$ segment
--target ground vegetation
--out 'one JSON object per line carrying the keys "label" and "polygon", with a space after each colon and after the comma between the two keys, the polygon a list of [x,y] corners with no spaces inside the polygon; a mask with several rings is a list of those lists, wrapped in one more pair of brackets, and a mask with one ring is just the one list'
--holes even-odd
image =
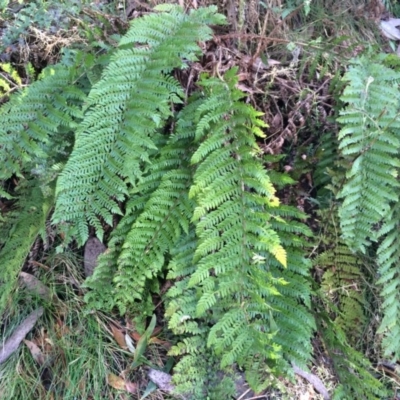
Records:
{"label": "ground vegetation", "polygon": [[397,398],[400,346],[399,194],[400,96],[398,5],[390,1],[242,1],[60,1],[44,0],[8,2],[0,0],[0,163],[0,328],[0,397],[14,399],[222,399],[235,398],[384,399]]}

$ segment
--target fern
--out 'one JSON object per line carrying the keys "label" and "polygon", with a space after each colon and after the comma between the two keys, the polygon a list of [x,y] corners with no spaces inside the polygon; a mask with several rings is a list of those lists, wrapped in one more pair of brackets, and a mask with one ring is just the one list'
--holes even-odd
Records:
{"label": "fern", "polygon": [[[304,226],[295,222],[285,223],[283,218],[295,219],[303,216],[291,208],[280,208],[271,183],[262,166],[255,139],[263,125],[256,111],[241,101],[243,95],[236,87],[235,69],[225,75],[225,81],[204,77],[198,84],[203,90],[201,95],[195,94],[179,114],[175,133],[164,144],[162,138],[154,136],[161,150],[153,153],[152,162],[142,173],[142,180],[130,190],[130,197],[125,215],[112,235],[108,254],[103,256],[87,286],[95,291],[85,296],[91,308],[119,306],[120,311],[141,309],[143,317],[152,311],[151,293],[157,290],[154,284],[167,266],[169,278],[177,281],[169,291],[166,314],[171,329],[183,339],[170,353],[183,356],[176,369],[178,390],[185,392],[194,387],[197,398],[229,392],[230,379],[227,375],[222,386],[210,384],[210,375],[220,370],[228,370],[236,363],[244,367],[249,380],[259,391],[267,385],[271,371],[282,371],[289,366],[281,358],[282,349],[285,359],[305,366],[311,350],[309,338],[314,327],[313,320],[308,310],[310,306],[308,274],[309,264],[302,257],[300,249],[305,242],[297,236],[311,234]],[[197,372],[183,381],[180,371],[192,370],[197,365]],[[206,346],[204,355],[197,350],[201,342]],[[281,240],[290,252],[287,258]]]}
{"label": "fern", "polygon": [[10,101],[0,108],[0,160],[2,164],[0,178],[3,187],[9,184],[11,177],[16,184],[13,191],[0,188],[1,197],[13,199],[15,210],[10,211],[1,219],[0,261],[2,265],[0,279],[1,292],[0,311],[5,307],[8,296],[15,286],[18,273],[22,267],[31,247],[39,233],[44,236],[45,222],[51,211],[54,200],[54,181],[58,172],[56,166],[64,161],[73,140],[72,133],[80,121],[81,115],[80,107],[86,97],[81,85],[77,86],[82,70],[75,63],[71,69],[65,65],[60,64],[45,69],[37,81],[24,90],[11,96]]}
{"label": "fern", "polygon": [[373,400],[384,398],[386,394],[384,386],[374,375],[372,365],[361,352],[361,347],[364,343],[364,333],[367,321],[366,312],[368,308],[365,285],[366,276],[363,264],[363,258],[356,256],[342,240],[337,220],[337,208],[331,204],[330,208],[320,212],[321,227],[323,226],[321,249],[320,254],[314,259],[314,266],[322,275],[318,298],[314,303],[316,307],[316,318],[319,334],[338,379],[338,384],[333,394],[333,399],[362,398]]}
{"label": "fern", "polygon": [[383,385],[373,374],[372,367],[369,361],[359,352],[350,346],[342,329],[329,318],[324,311],[317,316],[318,325],[318,329],[324,341],[328,355],[332,361],[335,371],[338,377],[339,383],[335,390],[332,398],[336,400],[345,399],[357,399],[376,400],[385,398],[388,394]]}
{"label": "fern", "polygon": [[[261,166],[254,135],[260,135],[258,113],[239,101],[243,95],[235,87],[234,70],[226,74],[224,82],[211,78],[200,81],[205,97],[203,104],[198,106],[194,119],[196,123],[195,137],[198,147],[192,157],[192,163],[196,167],[190,192],[197,204],[192,219],[195,229],[180,241],[169,267],[169,278],[179,280],[168,292],[169,300],[166,315],[170,319],[169,326],[175,333],[183,336],[184,340],[172,350],[173,354],[186,354],[182,362],[195,364],[196,357],[203,357],[195,351],[197,343],[207,337],[207,346],[211,352],[221,358],[220,368],[224,369],[236,363],[245,368],[248,381],[259,391],[268,385],[270,372],[285,369],[285,364],[281,358],[282,352],[287,359],[304,365],[309,357],[310,349],[309,338],[314,325],[309,312],[298,303],[301,297],[309,307],[309,284],[306,277],[309,266],[296,249],[305,243],[294,234],[308,235],[309,231],[302,224],[285,223],[279,214],[289,217],[300,216],[292,209],[279,208],[271,182]],[[291,252],[287,258],[281,240]]]}
{"label": "fern", "polygon": [[[304,257],[302,249],[311,233],[300,221],[305,217],[293,208],[280,205],[273,185],[283,186],[285,178],[277,173],[268,175],[256,139],[264,136],[261,114],[243,101],[244,95],[238,88],[237,68],[228,71],[222,79],[204,76],[197,83],[199,90],[186,100],[183,88],[173,76],[174,69],[185,68],[202,53],[198,43],[211,37],[212,30],[206,25],[224,22],[215,7],[201,8],[186,14],[177,6],[161,6],[158,13],[135,19],[98,81],[94,70],[65,64],[49,68],[40,81],[11,101],[0,116],[10,126],[0,134],[7,154],[2,154],[7,167],[1,179],[17,175],[20,180],[41,171],[26,202],[21,201],[23,220],[14,220],[15,237],[11,229],[0,253],[4,260],[12,247],[20,243],[21,252],[16,260],[18,268],[49,213],[53,199],[53,181],[66,159],[65,167],[57,180],[56,205],[53,220],[59,226],[68,226],[81,245],[87,240],[90,224],[102,238],[104,225],[117,222],[109,240],[108,247],[93,275],[86,283],[88,307],[110,310],[118,306],[120,313],[136,313],[142,320],[154,311],[153,294],[159,292],[158,283],[166,278],[175,280],[166,296],[169,327],[180,339],[170,353],[182,357],[175,369],[178,388],[182,393],[191,392],[198,398],[220,399],[233,394],[234,369],[238,366],[246,371],[247,379],[258,392],[269,384],[270,374],[284,373],[293,361],[304,368],[311,357],[310,337],[315,327],[311,313],[309,272],[310,264]],[[18,269],[15,263],[3,275],[11,282]],[[21,115],[15,108],[29,99]],[[23,238],[21,231],[30,229],[30,234]],[[181,108],[179,114],[172,111],[176,105]],[[73,139],[74,147],[68,158]]]}
{"label": "fern", "polygon": [[[132,192],[125,215],[122,219],[113,233],[108,254],[102,258],[92,278],[88,280],[87,287],[100,290],[105,303],[100,304],[98,298],[92,304],[93,293],[89,293],[85,299],[96,308],[112,308],[115,304],[119,306],[121,313],[125,312],[127,305],[134,306],[135,301],[140,301],[139,306],[143,314],[143,303],[150,300],[147,287],[151,278],[159,276],[165,263],[164,255],[171,249],[183,231],[187,232],[191,215],[194,207],[188,196],[191,174],[189,167],[188,148],[190,148],[190,138],[172,136],[168,143],[163,147],[145,173],[143,179]],[[185,118],[184,112],[180,120],[181,125]],[[110,304],[110,293],[112,298],[114,302]],[[105,287],[109,288],[106,294]],[[149,313],[153,312],[150,307]]]}
{"label": "fern", "polygon": [[381,294],[383,301],[382,307],[383,309],[383,317],[377,334],[383,334],[382,346],[386,357],[398,359],[400,356],[400,292],[400,270],[399,266],[400,254],[400,239],[399,235],[400,215],[400,205],[396,204],[379,232],[380,235],[385,235],[377,251],[377,258],[379,278],[377,282],[382,287]]}
{"label": "fern", "polygon": [[223,22],[221,15],[215,13],[216,7],[194,10],[187,16],[180,8],[171,6],[163,14],[153,14],[134,20],[130,29],[121,40],[119,49],[113,56],[100,81],[92,88],[87,101],[85,117],[77,132],[77,138],[74,150],[58,182],[57,189],[57,207],[53,218],[54,222],[71,221],[77,226],[80,242],[84,243],[88,236],[88,224],[94,225],[100,238],[103,230],[100,218],[111,226],[112,214],[121,214],[118,202],[123,200],[128,196],[130,187],[135,187],[140,180],[143,173],[144,164],[149,163],[149,152],[156,148],[153,137],[171,115],[170,103],[181,103],[184,93],[178,82],[168,74],[175,68],[185,68],[188,61],[194,61],[201,52],[197,42],[206,40],[211,37],[211,29],[207,27],[207,23],[219,24]]}
{"label": "fern", "polygon": [[399,148],[400,121],[398,117],[400,94],[397,86],[400,78],[400,74],[377,63],[372,63],[365,59],[360,59],[354,63],[344,78],[351,83],[346,88],[342,97],[342,101],[348,104],[342,111],[338,121],[344,125],[339,135],[340,142],[339,147],[344,158],[351,162],[351,168],[346,174],[346,181],[338,196],[343,202],[339,211],[341,227],[344,239],[353,250],[364,252],[371,242],[377,239],[377,225],[383,220],[387,219],[391,209],[391,204],[398,201],[398,194],[399,183],[397,179],[398,169],[400,165],[397,155]]}
{"label": "fern", "polygon": [[19,187],[18,196],[19,198],[14,211],[11,211],[0,225],[0,231],[2,235],[0,244],[1,246],[0,254],[1,266],[0,285],[1,289],[0,294],[0,316],[10,299],[11,292],[15,289],[17,281],[17,277],[34,242],[40,233],[45,238],[45,223],[53,205],[53,198],[49,196],[45,198],[37,181],[34,180],[22,183]]}
{"label": "fern", "polygon": [[[47,163],[57,161],[57,154],[62,154],[68,144],[68,138],[67,133],[76,128],[81,116],[79,104],[83,102],[85,95],[78,87],[73,85],[77,75],[78,70],[74,68],[70,69],[62,65],[49,67],[44,70],[39,80],[19,94],[12,96],[10,101],[0,109],[0,146],[2,150],[0,154],[0,161],[2,165],[0,173],[0,179],[5,180],[14,175],[22,178],[26,172],[40,174],[41,171],[50,167]],[[10,197],[5,191],[0,191],[1,196]],[[60,140],[57,135],[64,133],[64,138]]]}
{"label": "fern", "polygon": [[275,259],[270,257],[269,266],[271,272],[276,280],[283,276],[286,283],[278,288],[280,295],[270,297],[273,310],[270,316],[272,322],[277,328],[279,333],[274,340],[281,348],[286,359],[306,369],[306,363],[312,350],[311,342],[307,339],[315,329],[314,318],[310,315],[311,303],[311,285],[309,273],[312,263],[304,257],[304,251],[309,245],[307,238],[312,236],[311,231],[302,222],[306,216],[294,207],[282,205],[278,208],[269,209],[272,215],[271,226],[278,234],[287,253],[287,266],[285,270]]}
{"label": "fern", "polygon": [[346,334],[347,340],[356,347],[357,343],[361,340],[367,321],[365,310],[368,308],[365,296],[365,274],[363,267],[362,259],[353,254],[340,237],[340,231],[337,225],[337,210],[332,208],[320,213],[324,228],[323,237],[324,242],[321,253],[317,256],[314,262],[315,267],[322,272],[321,293],[323,293],[327,307],[330,312],[330,316],[333,322]]}
{"label": "fern", "polygon": [[372,63],[362,57],[354,65],[347,75],[349,84],[344,93],[343,100],[349,103],[339,119],[344,125],[340,135],[342,153],[345,159],[353,158],[351,170],[346,175],[346,181],[338,197],[344,199],[339,212],[343,236],[352,249],[364,252],[368,249],[375,251],[369,244],[373,241],[378,241],[376,259],[380,276],[377,282],[381,287],[381,295],[383,299],[383,317],[378,333],[383,335],[382,347],[386,356],[400,357],[400,348],[397,343],[400,336],[398,297],[399,284],[398,267],[399,259],[397,238],[399,219],[398,207],[399,191],[398,173],[400,162],[398,156],[400,141],[400,120],[398,114],[400,99],[399,85],[400,81],[400,74],[378,63]]}

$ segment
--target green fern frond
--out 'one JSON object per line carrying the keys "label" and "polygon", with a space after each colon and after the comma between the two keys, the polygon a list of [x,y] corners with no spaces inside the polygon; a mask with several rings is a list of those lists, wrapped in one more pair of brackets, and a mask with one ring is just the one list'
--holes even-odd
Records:
{"label": "green fern frond", "polygon": [[167,118],[171,116],[171,103],[181,103],[184,96],[183,90],[177,81],[168,74],[175,68],[186,67],[188,61],[194,61],[201,52],[197,43],[211,38],[212,30],[206,26],[211,23],[216,24],[223,22],[222,16],[216,13],[216,7],[194,10],[187,16],[179,7],[171,7],[169,12],[148,15],[134,20],[130,29],[121,41],[119,50],[115,53],[102,78],[93,88],[89,95],[84,119],[78,130],[75,148],[58,182],[57,191],[58,199],[53,221],[72,221],[78,225],[79,240],[82,244],[88,237],[88,224],[94,225],[100,238],[103,231],[100,219],[111,225],[111,214],[121,214],[117,201],[123,201],[129,193],[129,187],[135,187],[143,174],[143,165],[149,162],[149,152],[156,148],[153,137],[158,129],[163,126]]}
{"label": "green fern frond", "polygon": [[[292,208],[279,207],[273,186],[257,156],[259,152],[255,138],[263,124],[259,117],[259,113],[240,101],[244,95],[234,87],[237,81],[235,69],[226,74],[223,81],[205,77],[198,84],[203,88],[204,102],[198,106],[193,118],[196,124],[195,139],[198,144],[191,159],[195,169],[190,195],[197,202],[192,219],[195,229],[195,236],[192,229],[189,236],[181,238],[179,249],[169,265],[169,278],[178,280],[168,293],[168,303],[166,312],[171,330],[185,338],[173,351],[184,349],[190,353],[186,342],[204,335],[204,326],[208,326],[207,347],[221,359],[220,366],[223,370],[235,363],[245,367],[248,375],[259,387],[267,385],[268,364],[279,365],[282,371],[285,364],[279,361],[282,352],[278,336],[282,336],[284,354],[288,360],[297,361],[302,365],[306,364],[311,350],[309,339],[314,326],[313,318],[307,309],[310,304],[308,275],[309,265],[301,254],[300,248],[305,242],[297,237],[311,234],[309,230],[294,220],[301,215]],[[289,279],[292,291],[285,292],[286,275]],[[293,223],[285,223],[284,216],[293,216]],[[308,305],[304,308],[299,301],[303,301]],[[289,322],[292,317],[296,319],[296,323]],[[262,364],[264,368],[256,367]]]}
{"label": "green fern frond", "polygon": [[400,79],[400,74],[380,64],[372,63],[368,59],[360,58],[350,69],[344,77],[350,83],[346,88],[342,97],[342,101],[348,104],[342,112],[338,121],[344,125],[339,135],[339,148],[344,158],[351,162],[351,168],[346,174],[346,181],[338,196],[343,202],[339,210],[340,222],[344,240],[349,244],[350,248],[364,252],[371,242],[377,239],[376,225],[388,217],[391,208],[391,204],[398,201],[398,192],[399,184],[397,177],[400,163],[397,157],[400,144],[400,121],[398,112],[400,100],[400,93],[398,86]]}
{"label": "green fern frond", "polygon": [[[269,208],[273,217],[271,221],[271,226],[278,234],[287,253],[287,267],[285,268],[273,258],[265,254],[268,265],[274,278],[279,279],[283,277],[285,284],[278,286],[279,296],[270,296],[269,300],[273,309],[270,316],[279,332],[273,340],[281,347],[286,360],[293,362],[297,365],[305,368],[312,351],[311,343],[308,339],[315,330],[315,321],[310,311],[311,307],[311,286],[310,275],[311,261],[305,258],[304,251],[309,245],[307,238],[312,236],[310,229],[301,222],[306,216],[296,208],[289,206],[282,205],[277,208]],[[279,179],[278,175],[274,176]]]}
{"label": "green fern frond", "polygon": [[[10,101],[0,108],[0,146],[2,150],[0,154],[0,161],[2,165],[0,173],[0,179],[8,179],[14,174],[18,176],[23,176],[25,171],[31,173],[31,169],[44,164],[52,157],[56,158],[55,151],[56,143],[60,140],[56,137],[65,130],[70,131],[74,130],[81,117],[79,106],[85,98],[84,93],[77,87],[73,85],[76,76],[77,70],[59,65],[45,68],[39,80],[20,93],[11,97]],[[64,147],[68,144],[64,136]]]}
{"label": "green fern frond", "polygon": [[379,278],[377,282],[382,287],[381,291],[383,314],[383,318],[379,328],[378,333],[383,335],[382,346],[386,357],[398,359],[400,355],[400,272],[399,264],[400,256],[400,237],[399,233],[400,219],[400,205],[396,204],[384,225],[381,227],[380,234],[385,236],[377,251],[377,258]]}
{"label": "green fern frond", "polygon": [[53,197],[44,197],[38,182],[34,180],[20,185],[18,195],[18,201],[15,206],[18,209],[9,212],[13,215],[7,215],[4,222],[0,223],[1,227],[2,237],[0,243],[1,247],[0,252],[1,273],[0,278],[0,316],[10,299],[10,293],[15,289],[17,281],[17,277],[27,257],[32,246],[39,234],[44,235],[46,221],[53,205]]}
{"label": "green fern frond", "polygon": [[337,306],[338,314],[334,320],[337,325],[341,327],[349,339],[354,343],[358,341],[365,327],[366,321],[365,311],[366,302],[364,294],[364,288],[362,266],[359,260],[349,249],[344,243],[340,241],[334,245],[334,248],[323,253],[316,259],[316,265],[324,271],[321,289],[330,300]]}
{"label": "green fern frond", "polygon": [[359,352],[348,344],[344,331],[323,312],[318,316],[317,321],[319,321],[318,330],[324,340],[328,354],[332,362],[340,383],[333,394],[333,399],[356,399],[377,400],[387,398],[388,394],[383,384],[374,375],[371,363]]}
{"label": "green fern frond", "polygon": [[[133,309],[137,301],[146,301],[151,297],[148,288],[150,280],[159,277],[166,263],[165,258],[183,232],[188,232],[190,220],[194,209],[193,201],[188,198],[188,192],[192,178],[192,174],[189,163],[190,156],[188,152],[194,137],[194,131],[191,127],[190,117],[197,106],[197,101],[192,102],[179,113],[179,120],[177,124],[177,130],[164,145],[147,168],[141,181],[132,191],[131,197],[127,204],[125,215],[112,234],[111,243],[111,254],[101,260],[93,276],[85,285],[93,290],[105,292],[101,288],[104,282],[109,289],[109,293],[102,302],[91,293],[87,294],[86,299],[92,307],[98,308],[111,307],[116,304],[123,313],[129,305]],[[163,139],[158,137],[157,142],[161,147]],[[114,299],[110,302],[109,296]],[[112,273],[110,277],[110,265]]]}
{"label": "green fern frond", "polygon": [[336,208],[331,206],[331,208],[320,212],[320,219],[324,227],[323,238],[323,243],[320,254],[315,258],[314,263],[315,268],[322,274],[320,290],[324,297],[326,306],[332,320],[346,335],[348,341],[354,345],[358,344],[362,337],[367,321],[365,311],[368,307],[365,293],[366,289],[365,269],[363,259],[354,254],[344,242],[341,238]]}

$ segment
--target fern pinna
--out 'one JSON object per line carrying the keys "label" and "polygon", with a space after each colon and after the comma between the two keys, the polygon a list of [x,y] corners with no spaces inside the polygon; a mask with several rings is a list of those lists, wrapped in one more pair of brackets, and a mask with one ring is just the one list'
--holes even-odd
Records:
{"label": "fern pinna", "polygon": [[400,277],[398,245],[398,232],[399,222],[398,205],[400,189],[398,178],[400,164],[399,155],[400,143],[400,120],[399,116],[400,102],[400,74],[380,63],[361,58],[354,62],[345,77],[348,84],[341,99],[348,105],[341,111],[340,121],[343,125],[339,135],[341,156],[351,166],[345,175],[343,187],[337,197],[343,201],[339,209],[340,223],[344,239],[353,251],[375,252],[375,247],[370,244],[377,241],[376,261],[378,265],[379,278],[377,282],[382,288],[381,292],[383,300],[383,317],[379,331],[383,336],[382,346],[386,356],[400,358]]}

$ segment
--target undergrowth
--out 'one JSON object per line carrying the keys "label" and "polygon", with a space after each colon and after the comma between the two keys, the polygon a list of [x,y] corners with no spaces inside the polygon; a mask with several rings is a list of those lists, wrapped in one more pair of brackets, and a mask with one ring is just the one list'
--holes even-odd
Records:
{"label": "undergrowth", "polygon": [[[278,15],[296,29],[300,21],[326,25],[324,41],[312,32],[301,56],[300,41],[276,37],[279,43],[285,43],[288,68],[268,70],[264,43],[255,50],[262,60],[259,81],[263,86],[262,102],[272,101],[266,116],[252,105],[260,92],[246,81],[251,65],[231,68],[231,62],[222,63],[222,50],[207,74],[197,71],[212,58],[207,47],[217,29],[227,22],[214,5],[185,11],[175,5],[158,5],[153,12],[134,19],[127,30],[117,21],[119,33],[111,38],[84,29],[71,49],[65,49],[58,63],[43,69],[36,81],[34,76],[3,64],[15,87],[1,85],[10,100],[0,108],[1,207],[0,236],[2,339],[8,338],[25,315],[42,304],[45,314],[18,353],[0,366],[0,398],[112,398],[119,390],[140,398],[148,378],[145,366],[165,370],[173,365],[174,394],[201,400],[236,397],[237,374],[243,374],[254,393],[262,393],[282,376],[293,377],[293,366],[307,370],[312,365],[313,341],[321,344],[319,351],[335,375],[333,398],[383,399],[388,395],[386,382],[380,380],[370,359],[370,342],[375,340],[373,362],[382,356],[396,362],[400,352],[398,244],[398,128],[399,88],[398,59],[379,56],[357,56],[346,73],[337,66],[349,56],[362,51],[350,37],[352,32],[375,36],[358,19],[352,27],[345,18],[337,38],[329,40],[332,18],[318,0],[313,5],[294,2],[262,13],[259,8],[239,2],[238,14],[227,18],[244,36],[246,30],[263,34]],[[84,281],[80,262],[68,256],[68,251],[82,247],[93,235],[108,245],[92,275]],[[16,277],[22,268],[40,278],[52,295],[45,298],[19,286]],[[263,24],[247,23],[244,16],[251,11],[265,18]],[[38,14],[35,23],[49,35],[52,26]],[[273,94],[279,84],[282,96],[289,94],[287,103]],[[24,29],[24,10],[15,23]],[[280,24],[276,26],[273,35],[285,34]],[[102,20],[108,20],[104,10],[95,10]],[[89,41],[91,51],[83,48],[81,39]],[[159,338],[155,333],[161,324],[165,328]],[[274,133],[268,138],[267,118]],[[66,8],[49,8],[67,14]],[[245,49],[242,37],[237,48]],[[307,80],[307,90],[298,83]],[[162,396],[150,389],[151,397]],[[376,301],[378,287],[382,301]],[[289,116],[281,116],[286,106]]]}

